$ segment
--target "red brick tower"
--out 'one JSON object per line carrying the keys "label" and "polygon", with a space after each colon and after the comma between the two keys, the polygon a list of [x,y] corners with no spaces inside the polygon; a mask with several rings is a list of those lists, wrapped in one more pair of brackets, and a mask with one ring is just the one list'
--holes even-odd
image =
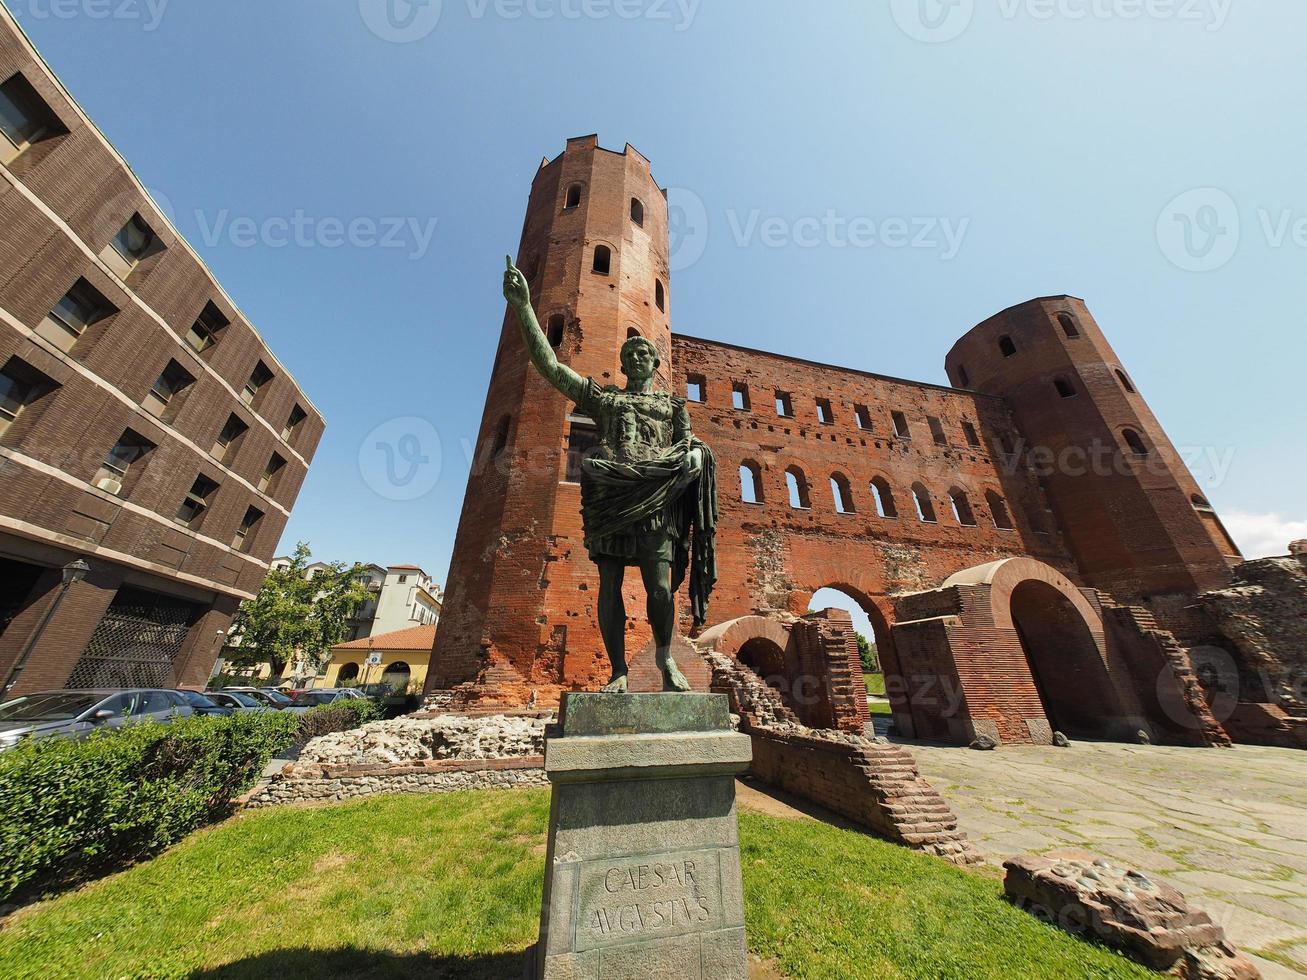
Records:
{"label": "red brick tower", "polygon": [[1074,297],[1057,296],[1034,300],[1008,309],[973,328],[951,349],[945,364],[953,384],[1005,397],[1023,435],[1057,521],[1086,584],[1125,600],[1147,602],[1167,627],[1192,637],[1202,632],[1202,623],[1190,620],[1184,609],[1194,594],[1228,584],[1230,564],[1241,559],[1232,540],[1084,304]]}
{"label": "red brick tower", "polygon": [[[607,678],[607,662],[596,620],[597,574],[583,546],[575,456],[594,440],[588,420],[568,414],[573,406],[540,377],[528,361],[516,318],[509,312],[503,324],[453,553],[447,592],[427,685],[433,691],[478,678],[525,701],[527,687],[589,685]],[[543,161],[533,181],[516,263],[529,280],[536,315],[563,363],[603,384],[623,384],[618,350],[636,332],[652,340],[662,356],[657,385],[671,388],[667,204],[645,157],[628,144],[621,154],[600,148],[594,135],[570,139],[560,157]],[[644,610],[638,575],[627,575],[628,610]],[[648,638],[633,620],[627,652],[636,652]]]}

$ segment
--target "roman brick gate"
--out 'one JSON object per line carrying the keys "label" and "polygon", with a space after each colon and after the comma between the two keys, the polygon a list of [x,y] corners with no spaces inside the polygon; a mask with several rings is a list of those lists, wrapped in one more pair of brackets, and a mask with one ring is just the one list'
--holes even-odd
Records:
{"label": "roman brick gate", "polygon": [[964,744],[984,733],[1001,742],[1051,743],[1054,730],[1079,738],[1127,739],[1140,729],[1149,730],[1125,667],[1110,656],[1101,605],[1094,590],[1078,588],[1054,568],[1032,559],[1013,557],[955,573],[939,589],[897,597],[893,635],[899,678],[886,677],[896,725],[904,736]]}

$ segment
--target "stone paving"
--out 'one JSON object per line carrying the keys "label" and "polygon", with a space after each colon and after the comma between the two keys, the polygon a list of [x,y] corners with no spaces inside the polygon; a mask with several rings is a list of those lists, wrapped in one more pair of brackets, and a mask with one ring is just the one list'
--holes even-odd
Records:
{"label": "stone paving", "polygon": [[1252,746],[1206,749],[1077,742],[1067,749],[1021,746],[987,752],[909,743],[921,772],[951,804],[965,830],[993,864],[1019,853],[1041,853],[1070,848],[1085,849],[1165,878],[1218,922],[1268,978],[1307,976],[1307,751]]}

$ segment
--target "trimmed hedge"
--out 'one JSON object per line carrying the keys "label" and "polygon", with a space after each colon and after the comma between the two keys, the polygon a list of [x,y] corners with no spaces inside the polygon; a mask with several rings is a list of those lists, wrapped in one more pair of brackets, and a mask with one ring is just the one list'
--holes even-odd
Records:
{"label": "trimmed hedge", "polygon": [[52,738],[27,741],[0,755],[0,902],[18,893],[85,878],[90,873],[123,865],[163,848],[227,812],[231,800],[254,784],[271,757],[291,743],[302,720],[284,711],[182,719],[165,724],[143,724],[99,732],[83,740]]}
{"label": "trimmed hedge", "polygon": [[315,737],[339,731],[349,730],[381,717],[383,708],[373,699],[352,698],[338,700],[332,703],[311,708],[300,715],[300,726],[295,740],[301,747]]}

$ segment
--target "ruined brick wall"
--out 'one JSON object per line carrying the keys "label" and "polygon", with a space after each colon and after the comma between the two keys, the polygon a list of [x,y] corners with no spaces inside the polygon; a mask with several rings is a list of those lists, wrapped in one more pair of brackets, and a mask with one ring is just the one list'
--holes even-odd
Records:
{"label": "ruined brick wall", "polygon": [[[257,592],[323,431],[323,418],[205,266],[149,198],[127,164],[105,140],[31,47],[8,13],[0,7],[0,81],[21,73],[66,131],[36,143],[0,170],[0,367],[38,379],[43,394],[24,407],[0,438],[0,553],[30,564],[58,567],[81,554],[100,570],[69,597],[31,658],[20,687],[62,686],[97,620],[123,581],[206,606],[203,650],[188,648],[178,662],[177,683],[203,682],[213,665],[214,635],[229,622],[236,600]],[[65,349],[37,332],[43,320],[81,279],[113,308]],[[138,212],[164,246],[124,276],[101,257],[120,230]],[[36,619],[54,596],[59,576],[44,576],[0,642],[0,678],[19,654]],[[129,428],[155,447],[131,467],[120,493],[93,485],[107,453]],[[141,403],[171,360],[195,380],[171,400],[165,420],[148,412]],[[187,529],[173,521],[182,500],[200,473],[218,485],[202,518]],[[210,302],[228,322],[209,351],[197,354],[183,338]],[[215,441],[232,414],[248,427],[220,461],[213,455]],[[260,360],[273,374],[248,405],[240,394]],[[264,515],[239,547],[232,543],[249,506]],[[258,485],[275,452],[286,463],[266,490]],[[287,439],[282,432],[296,406],[307,416]]]}

